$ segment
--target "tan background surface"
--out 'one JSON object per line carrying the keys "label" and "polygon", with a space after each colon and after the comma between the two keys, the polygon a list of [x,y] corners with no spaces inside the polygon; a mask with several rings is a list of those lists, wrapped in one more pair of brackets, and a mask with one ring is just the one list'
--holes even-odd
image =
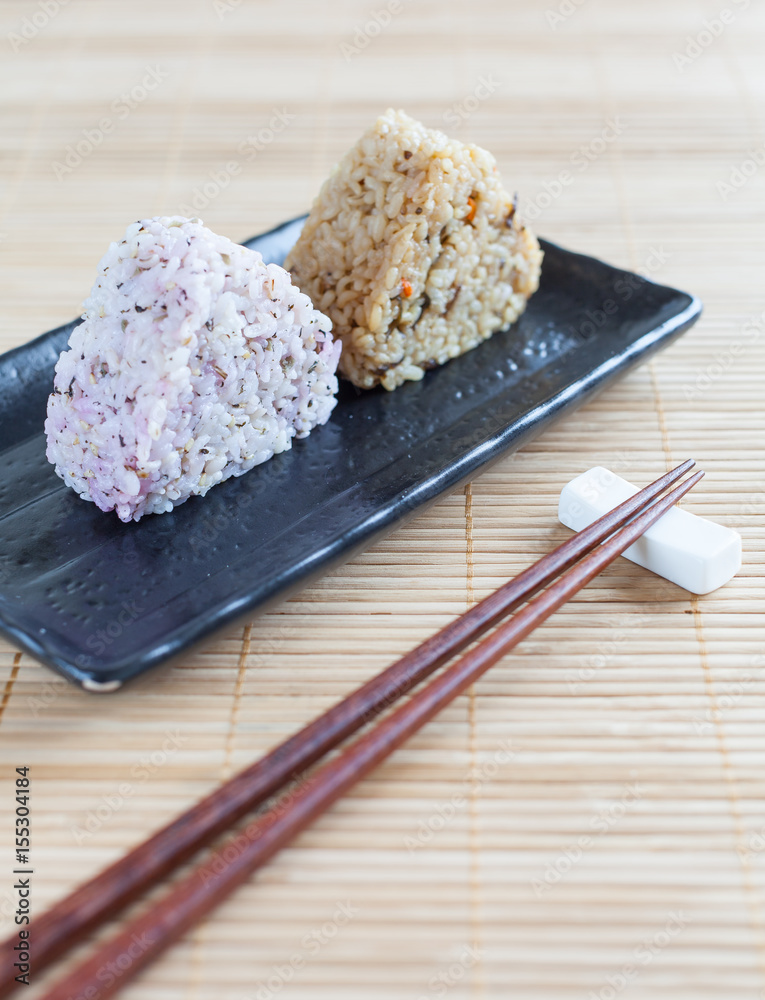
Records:
{"label": "tan background surface", "polygon": [[[489,146],[524,203],[545,205],[534,227],[544,236],[702,295],[704,319],[676,345],[528,447],[273,613],[111,696],[88,696],[0,642],[1,844],[0,909],[10,930],[12,768],[32,766],[36,913],[48,904],[567,535],[555,521],[556,498],[563,482],[598,462],[641,484],[692,453],[709,473],[686,505],[742,532],[745,566],[730,586],[700,600],[621,560],[157,964],[124,995],[155,1000],[506,998],[759,998],[765,995],[765,718],[763,378],[765,335],[763,288],[765,167],[727,193],[718,186],[763,143],[765,9],[728,0],[732,20],[717,37],[700,35],[696,56],[680,68],[675,60],[720,12],[723,1],[489,0],[377,0],[244,0],[61,4],[11,1],[0,6],[0,348],[11,348],[76,315],[106,245],[139,216],[176,212],[190,203],[212,229],[240,240],[305,210],[328,169],[379,111],[391,103],[439,127],[456,113],[455,135]],[[69,173],[54,166],[106,117],[112,126]],[[250,158],[247,143],[277,111],[295,118]],[[161,80],[124,118],[119,100],[152,69]],[[393,10],[389,24],[354,54],[346,48],[374,15]],[[575,177],[558,198],[536,200],[563,169]],[[458,114],[484,77],[483,98],[466,119]]]}

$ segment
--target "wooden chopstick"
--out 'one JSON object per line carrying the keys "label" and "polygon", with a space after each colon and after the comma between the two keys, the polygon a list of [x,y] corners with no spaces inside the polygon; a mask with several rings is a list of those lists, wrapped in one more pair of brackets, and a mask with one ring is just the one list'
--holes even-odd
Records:
{"label": "wooden chopstick", "polygon": [[[561,578],[374,727],[324,765],[286,801],[278,804],[254,821],[179,882],[152,909],[135,919],[46,994],[43,1000],[62,1000],[82,996],[105,1000],[199,920],[327,808],[502,657],[625,550],[704,476],[700,471],[637,516],[566,572]],[[122,972],[119,977],[105,975],[105,970],[117,968]]]}
{"label": "wooden chopstick", "polygon": [[[37,973],[104,920],[110,918],[239,819],[259,805],[451,658],[597,545],[692,468],[695,461],[687,460],[574,536],[507,583],[264,756],[249,766],[39,917],[32,924],[35,944],[35,969]],[[0,945],[0,997],[6,996],[15,985],[13,971],[15,937]]]}
{"label": "wooden chopstick", "polygon": [[[454,655],[462,648],[596,545],[691,468],[695,463],[690,459],[645,488],[556,549],[351,694],[347,698],[219,788],[34,921],[36,970],[42,969],[103,919],[111,916],[245,814],[255,808],[288,782]],[[13,985],[11,940],[0,946],[0,997]]]}

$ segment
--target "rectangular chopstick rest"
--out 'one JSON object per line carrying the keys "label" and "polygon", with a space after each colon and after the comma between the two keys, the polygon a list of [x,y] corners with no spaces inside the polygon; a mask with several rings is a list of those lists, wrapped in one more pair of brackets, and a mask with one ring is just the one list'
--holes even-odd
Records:
{"label": "rectangular chopstick rest", "polygon": [[[741,537],[736,531],[679,508],[674,507],[649,528],[639,540],[623,553],[625,557],[695,594],[706,594],[724,585],[737,573],[741,565]],[[568,483],[561,492],[558,515],[561,523],[579,532],[609,510],[638,492],[638,488],[603,467],[595,467]]]}

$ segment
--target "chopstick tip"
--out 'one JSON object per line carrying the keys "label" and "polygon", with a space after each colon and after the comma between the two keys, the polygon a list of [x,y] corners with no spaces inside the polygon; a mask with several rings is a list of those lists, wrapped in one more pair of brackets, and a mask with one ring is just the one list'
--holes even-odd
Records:
{"label": "chopstick tip", "polygon": [[676,486],[676,491],[680,491],[680,495],[683,496],[705,476],[704,470],[697,470],[691,475]]}

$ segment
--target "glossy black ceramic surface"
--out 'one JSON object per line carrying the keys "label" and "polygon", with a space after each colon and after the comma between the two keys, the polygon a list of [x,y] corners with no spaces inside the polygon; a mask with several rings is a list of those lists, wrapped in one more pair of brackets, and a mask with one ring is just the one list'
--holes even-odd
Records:
{"label": "glossy black ceramic surface", "polygon": [[[77,320],[0,357],[0,451],[5,472],[0,489],[0,630],[19,647],[90,690],[108,690],[174,656],[241,617],[264,609],[366,546],[443,493],[458,486],[501,455],[518,448],[545,427],[678,336],[698,318],[702,307],[696,298],[546,242],[541,287],[518,324],[469,353],[394,391],[360,391],[343,382],[332,420],[284,453],[168,513],[125,524],[80,499],[58,479],[45,457],[44,418],[56,360]],[[301,218],[247,243],[280,264],[303,224]]]}

